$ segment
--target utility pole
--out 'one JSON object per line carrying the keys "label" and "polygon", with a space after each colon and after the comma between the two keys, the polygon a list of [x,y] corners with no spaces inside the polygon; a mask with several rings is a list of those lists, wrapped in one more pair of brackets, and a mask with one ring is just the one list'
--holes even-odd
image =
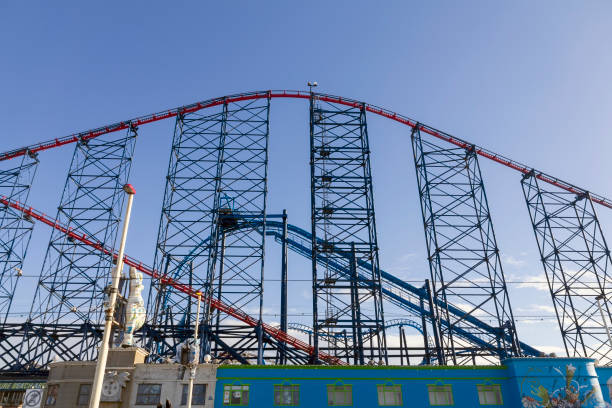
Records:
{"label": "utility pole", "polygon": [[128,195],[128,199],[123,227],[118,255],[116,268],[111,268],[111,272],[112,278],[108,304],[105,313],[105,323],[102,342],[100,346],[97,364],[93,384],[89,407],[92,408],[98,408],[99,406],[107,359],[109,348],[109,341],[113,323],[113,317],[119,282],[123,267],[124,252],[130,217],[133,199],[136,191],[132,185],[127,184],[123,186],[123,191]]}
{"label": "utility pole", "polygon": [[187,408],[192,408],[193,385],[199,360],[199,351],[198,334],[199,328],[200,314],[201,298],[202,294],[199,290],[197,293],[198,298],[196,319],[195,326],[194,341],[195,353],[193,361],[190,362],[190,375],[188,387],[187,404]]}

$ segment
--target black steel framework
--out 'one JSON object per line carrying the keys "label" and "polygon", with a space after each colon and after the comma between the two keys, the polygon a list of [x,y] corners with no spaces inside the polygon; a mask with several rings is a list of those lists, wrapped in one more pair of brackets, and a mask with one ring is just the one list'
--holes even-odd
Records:
{"label": "black steel framework", "polygon": [[522,177],[521,183],[557,318],[567,355],[594,358],[598,359],[600,364],[609,365],[612,361],[612,341],[609,330],[612,320],[610,301],[612,294],[612,278],[609,273],[612,262],[609,249],[601,229],[594,206],[588,193],[574,194],[555,187],[542,188],[534,171]]}
{"label": "black steel framework", "polygon": [[[431,276],[433,300],[439,300],[463,310],[464,314],[459,316],[449,313],[448,307],[443,307],[436,301],[435,313],[434,336],[440,340],[441,356],[444,363],[462,364],[462,360],[455,351],[461,344],[454,332],[454,327],[465,327],[474,334],[482,337],[501,358],[520,354],[512,312],[481,173],[475,150],[443,145],[423,131],[425,127],[418,124],[413,129],[411,137]],[[467,317],[477,316],[481,319],[493,321],[497,332],[493,335],[467,324]],[[440,324],[443,319],[447,321],[448,325]]]}
{"label": "black steel framework", "polygon": [[[524,174],[523,189],[568,354],[598,358],[602,364],[611,362],[607,325],[612,325],[609,303],[609,252],[592,203],[612,208],[611,201],[495,153],[382,108],[338,96],[292,91],[263,91],[215,98],[117,123],[0,154],[0,161],[23,160],[21,164],[0,173],[0,194],[24,202],[37,164],[36,153],[71,143],[77,144],[58,211],[58,220],[108,247],[113,247],[124,200],[119,188],[128,178],[137,126],[177,117],[154,265],[160,272],[202,290],[209,297],[257,316],[260,328],[253,319],[237,322],[205,303],[202,354],[211,353],[217,362],[232,360],[242,363],[313,363],[319,350],[338,356],[344,362],[363,365],[368,359],[385,361],[392,355],[385,339],[382,299],[400,308],[412,317],[420,317],[424,334],[423,357],[425,362],[465,364],[484,358],[539,354],[539,350],[518,342],[477,156],[484,157]],[[100,336],[100,306],[111,260],[56,231],[52,234],[29,317],[25,323],[10,320],[11,304],[33,223],[4,207],[0,207],[0,370],[43,371],[54,354],[63,359],[93,359]],[[366,111],[413,128],[412,139],[432,280],[419,289],[379,269],[367,130]],[[312,235],[285,222],[266,221],[267,153],[270,98],[296,98],[310,101]],[[288,248],[312,259],[314,325],[310,336],[316,351],[292,349],[287,338],[262,323],[264,244],[269,235],[282,244],[281,329],[287,329],[287,252]],[[140,333],[155,359],[174,354],[178,344],[193,334],[193,299],[154,281],[149,297],[149,321]],[[405,325],[399,325],[401,344],[393,359],[408,360]]]}
{"label": "black steel framework", "polygon": [[[280,295],[281,301],[281,313],[280,329],[286,333],[288,329],[288,222],[287,211],[283,209],[282,218],[282,234],[280,238],[281,242],[281,291]],[[286,353],[284,347],[278,351],[279,356],[278,360],[279,364],[286,364],[287,362]]]}
{"label": "black steel framework", "polygon": [[[26,255],[33,227],[33,221],[26,218],[21,214],[8,206],[0,206],[0,324],[7,323],[9,311],[11,307],[18,279],[22,274],[23,263]],[[31,185],[35,175],[39,159],[34,155],[24,155],[17,166],[13,167],[15,163],[9,162],[2,167],[10,167],[0,171],[0,195],[12,201],[27,203]]]}
{"label": "black steel framework", "polygon": [[[178,281],[187,282],[208,296],[222,300],[226,304],[241,310],[257,310],[256,314],[261,322],[263,303],[264,234],[248,224],[265,226],[269,122],[269,98],[221,104],[215,112],[185,114],[178,117],[172,149],[155,260],[156,268]],[[205,303],[202,330],[203,341],[201,357],[210,352],[217,361],[231,360],[263,362],[264,342],[262,330],[240,325]],[[192,331],[194,307],[192,300],[170,288],[153,285],[149,297],[149,310],[154,325],[183,327],[185,335],[175,338],[176,343],[185,340]],[[150,346],[154,352],[154,357],[160,357],[174,352],[176,345],[154,339]],[[254,345],[257,352],[255,356],[251,351]]]}
{"label": "black steel framework", "polygon": [[[27,321],[32,331],[26,331],[16,366],[44,368],[55,356],[63,360],[92,359],[97,355],[97,346],[102,333],[95,326],[103,320],[102,305],[105,296],[104,291],[108,284],[113,260],[89,247],[71,239],[61,232],[52,231],[40,277]],[[84,138],[76,145],[56,217],[61,223],[84,233],[92,240],[97,241],[110,248],[114,248],[122,213],[125,195],[121,187],[128,182],[138,129],[131,127],[123,134],[110,135],[90,140]],[[68,338],[58,336],[58,328],[62,325],[79,325],[79,334]]]}
{"label": "black steel framework", "polygon": [[[4,330],[7,324],[20,320],[10,316],[11,308],[19,280],[23,273],[22,268],[27,252],[34,224],[34,222],[8,206],[0,206],[0,329],[0,367],[13,365],[18,357],[18,351],[21,339]],[[38,163],[37,155],[32,154],[21,157],[17,164],[12,162],[4,162],[0,174],[0,195],[12,201],[27,203],[31,185],[35,176]]]}
{"label": "black steel framework", "polygon": [[[313,94],[310,103],[310,143],[313,293],[313,344],[316,351],[323,347],[332,348],[338,357],[345,357],[347,352],[356,364],[364,364],[366,358],[376,361],[387,361],[381,288],[370,163],[370,153],[364,104],[356,109],[323,101]],[[357,270],[359,261],[366,261],[371,265],[371,269],[362,282],[358,281]],[[329,266],[328,263],[345,264],[348,257],[350,270],[343,273]],[[320,266],[318,260],[322,256],[327,263]],[[346,338],[337,335],[345,332]],[[346,345],[337,339],[345,339]]]}

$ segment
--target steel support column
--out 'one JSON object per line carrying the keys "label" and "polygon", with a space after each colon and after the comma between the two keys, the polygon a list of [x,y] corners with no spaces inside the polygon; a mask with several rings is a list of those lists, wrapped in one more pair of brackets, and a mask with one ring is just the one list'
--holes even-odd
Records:
{"label": "steel support column", "polygon": [[[522,178],[521,183],[557,318],[567,355],[571,357],[586,357],[598,359],[600,364],[605,365],[612,363],[612,350],[606,330],[606,324],[610,326],[612,319],[611,313],[612,279],[610,275],[611,260],[609,248],[603,235],[595,209],[588,193],[578,195],[553,187],[542,188],[536,172],[531,172]],[[598,297],[601,302],[601,313],[598,304]]]}
{"label": "steel support column", "polygon": [[[322,347],[336,349],[336,355],[342,356],[348,347],[336,348],[336,340],[341,332],[356,333],[360,331],[372,333],[363,345],[355,344],[354,338],[349,348],[362,362],[364,349],[370,348],[373,360],[387,362],[383,313],[370,162],[370,154],[365,111],[365,107],[351,108],[322,101],[313,93],[310,102],[310,138],[312,242],[313,300],[313,339],[315,351]],[[371,270],[363,277],[366,281],[355,282],[355,271],[338,272],[335,268],[318,265],[318,257],[324,257],[328,263],[345,264],[347,259],[351,259],[354,245],[354,264],[365,261],[371,265]],[[358,306],[361,311],[359,319],[355,318],[354,310]]]}
{"label": "steel support column", "polygon": [[[411,137],[432,282],[432,288],[438,323],[443,319],[449,322],[449,327],[439,324],[438,328],[444,353],[443,359],[452,359],[446,363],[462,364],[466,361],[457,358],[456,348],[461,345],[453,333],[453,327],[467,326],[465,319],[471,315],[494,322],[493,326],[499,331],[494,335],[483,332],[478,333],[501,358],[519,354],[515,326],[502,267],[477,156],[474,150],[451,147],[421,131],[426,127],[416,124]],[[441,308],[438,299],[447,302],[466,313],[459,316],[449,313],[448,308]]]}
{"label": "steel support column", "polygon": [[[422,313],[421,316],[422,333],[424,345],[424,350],[425,354],[424,361],[426,365],[431,365],[431,358],[430,345],[428,339],[427,321],[426,317],[426,313]],[[419,305],[421,309],[425,311],[425,300],[422,296],[419,300]]]}
{"label": "steel support column", "polygon": [[[94,249],[69,238],[58,230],[52,232],[40,277],[32,303],[28,321],[43,324],[43,329],[26,334],[21,351],[20,364],[45,367],[55,355],[64,360],[93,360],[97,354],[97,346],[101,336],[96,324],[103,322],[103,310],[104,290],[109,283],[112,260]],[[137,128],[130,127],[125,134],[111,134],[89,140],[84,136],[76,145],[56,217],[62,224],[84,232],[90,240],[95,240],[110,248],[114,248],[122,213],[125,195],[121,188],[128,182],[137,133]],[[82,329],[80,335],[67,339],[59,338],[56,333],[59,324],[80,324]]]}
{"label": "steel support column", "polygon": [[428,306],[429,308],[428,310],[433,333],[434,333],[434,342],[436,353],[436,359],[439,365],[445,365],[446,361],[443,348],[442,347],[442,343],[440,330],[441,322],[437,313],[434,305],[433,296],[429,279],[425,279],[425,288],[427,295]]}
{"label": "steel support column", "polygon": [[[221,104],[204,112],[188,113],[177,118],[162,210],[154,265],[176,280],[184,282],[191,280],[196,288],[202,290],[212,299],[220,295],[225,304],[243,310],[257,310],[257,317],[262,320],[263,296],[263,275],[269,122],[269,99],[257,99]],[[212,350],[220,350],[214,357],[220,362],[242,354],[245,361],[263,361],[263,331],[240,326],[205,303],[202,328],[203,333],[201,358]],[[182,329],[184,335],[177,337],[170,348],[167,342],[151,341],[149,345],[155,358],[173,354],[177,344],[191,335],[192,329],[186,316],[188,303],[184,295],[154,283],[149,294],[149,307],[153,326],[168,321]],[[193,273],[186,267],[188,262],[193,262]],[[258,349],[257,356],[252,355],[253,348]]]}
{"label": "steel support column", "polygon": [[[284,208],[282,215],[282,225],[281,262],[281,318],[280,327],[282,331],[287,332],[288,328],[288,272],[288,241],[287,243],[288,233],[287,212]],[[286,354],[284,349],[279,350],[280,356],[280,364],[286,364]]]}

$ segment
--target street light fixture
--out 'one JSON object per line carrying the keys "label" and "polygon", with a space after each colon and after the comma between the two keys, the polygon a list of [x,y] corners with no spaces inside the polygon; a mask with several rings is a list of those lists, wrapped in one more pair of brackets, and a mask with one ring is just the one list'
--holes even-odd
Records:
{"label": "street light fixture", "polygon": [[98,408],[99,406],[107,359],[109,348],[109,342],[112,329],[114,311],[120,277],[123,267],[123,262],[125,245],[130,218],[133,199],[136,192],[134,188],[130,183],[123,186],[123,191],[128,195],[128,199],[121,238],[117,261],[116,268],[111,268],[111,285],[107,307],[105,311],[105,323],[102,342],[100,347],[92,389],[89,408]]}
{"label": "street light fixture", "polygon": [[308,84],[310,91],[311,94],[313,88],[318,86],[318,82],[314,81],[313,82],[309,81],[308,80]]}
{"label": "street light fixture", "polygon": [[611,348],[612,346],[612,336],[610,333],[607,321],[604,314],[601,303],[601,300],[605,300],[605,296],[602,294],[596,297],[598,308],[600,312],[601,316],[607,336],[610,343]]}

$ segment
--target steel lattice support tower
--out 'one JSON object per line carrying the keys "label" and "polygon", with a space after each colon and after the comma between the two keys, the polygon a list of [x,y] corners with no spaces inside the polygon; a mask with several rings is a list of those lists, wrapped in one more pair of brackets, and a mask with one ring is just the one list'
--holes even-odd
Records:
{"label": "steel lattice support tower", "polygon": [[[483,332],[474,334],[481,335],[500,358],[516,355],[518,342],[506,284],[480,169],[475,150],[441,145],[440,141],[421,132],[425,127],[418,124],[413,129],[411,137],[432,283],[433,296],[466,312],[461,317],[453,314],[436,302],[436,324],[444,359],[451,358],[446,363],[462,364],[461,359],[457,357],[456,348],[460,345],[453,333],[453,327],[470,327],[465,320],[468,316],[477,316],[482,320],[495,322],[491,325],[499,329],[497,335]],[[440,325],[440,319],[448,320],[449,326]]]}
{"label": "steel lattice support tower", "polygon": [[[326,349],[340,357],[349,357],[356,364],[364,364],[365,358],[387,361],[380,276],[370,161],[370,154],[365,111],[365,106],[353,108],[322,101],[313,93],[310,102],[310,141],[313,299],[313,345],[316,351]],[[331,267],[317,265],[321,256],[329,263],[344,264],[349,260],[349,267],[343,273]],[[358,280],[358,264],[364,261],[372,265],[364,279]],[[347,339],[338,343],[338,338]]]}
{"label": "steel lattice support tower", "polygon": [[[179,282],[186,282],[200,290],[206,285],[207,255],[211,231],[212,212],[217,194],[214,181],[219,160],[219,148],[224,116],[223,109],[212,112],[196,113],[178,116],[176,121],[168,168],[154,261],[154,267],[160,272],[171,276]],[[178,344],[191,335],[190,331],[192,310],[195,306],[190,298],[174,293],[173,289],[153,281],[150,288],[147,305],[149,310],[147,316],[153,326],[161,329],[149,336],[147,346],[150,350],[152,359],[174,353]],[[176,338],[169,336],[168,330],[184,333]]]}
{"label": "steel lattice support tower", "polygon": [[[32,220],[25,218],[22,214],[7,206],[0,206],[0,367],[10,367],[15,361],[19,349],[20,339],[10,335],[11,331],[6,325],[14,321],[10,316],[13,300],[29,244],[34,224]],[[9,162],[3,162],[4,169],[0,171],[0,195],[9,200],[23,203],[27,202],[31,186],[36,172],[38,161],[35,155],[25,154],[17,163]]]}
{"label": "steel lattice support tower", "polygon": [[[244,310],[254,310],[261,322],[263,302],[263,275],[269,122],[269,98],[221,104],[214,112],[196,112],[179,116],[177,120],[170,161],[155,259],[155,268],[181,282],[185,282],[228,305]],[[247,350],[257,350],[257,358],[260,363],[263,357],[263,344],[262,331],[241,325],[205,304],[203,323],[203,354],[211,352],[217,360],[234,359],[245,362],[254,358]],[[157,357],[174,353],[177,343],[191,336],[195,306],[191,300],[169,288],[153,285],[149,297],[149,305],[154,325],[173,325],[182,328],[184,335],[173,342],[164,341],[163,333],[158,334],[151,347]]]}
{"label": "steel lattice support tower", "polygon": [[609,249],[603,235],[597,215],[589,194],[575,194],[555,187],[541,188],[537,173],[531,172],[523,177],[521,182],[543,266],[567,354],[571,357],[586,357],[598,359],[600,364],[610,364],[612,360],[612,347],[606,325],[610,325],[612,321],[610,301],[612,294],[612,278],[609,273],[612,262]]}
{"label": "steel lattice support tower", "polygon": [[[19,213],[7,206],[0,206],[0,325],[7,323],[8,314],[11,306],[18,278],[21,274],[21,270],[27,251],[33,227],[33,222],[25,218]],[[29,195],[31,185],[36,172],[38,160],[35,156],[24,155],[17,166],[4,170],[0,170],[0,195],[5,197],[9,200],[26,203]],[[5,164],[15,165],[11,161]]]}
{"label": "steel lattice support tower", "polygon": [[[52,232],[30,312],[28,322],[37,323],[39,328],[27,331],[21,351],[20,364],[33,368],[45,367],[55,355],[64,360],[92,360],[97,354],[97,347],[101,334],[96,326],[103,321],[103,310],[104,291],[110,280],[111,259],[90,247],[69,238],[61,232]],[[84,233],[91,239],[97,241],[110,248],[114,248],[123,208],[124,195],[122,188],[128,181],[137,134],[135,128],[129,128],[126,133],[110,134],[90,140],[82,138],[75,147],[56,217],[61,223]],[[64,339],[57,334],[66,325],[71,326],[80,325],[80,335]]]}

